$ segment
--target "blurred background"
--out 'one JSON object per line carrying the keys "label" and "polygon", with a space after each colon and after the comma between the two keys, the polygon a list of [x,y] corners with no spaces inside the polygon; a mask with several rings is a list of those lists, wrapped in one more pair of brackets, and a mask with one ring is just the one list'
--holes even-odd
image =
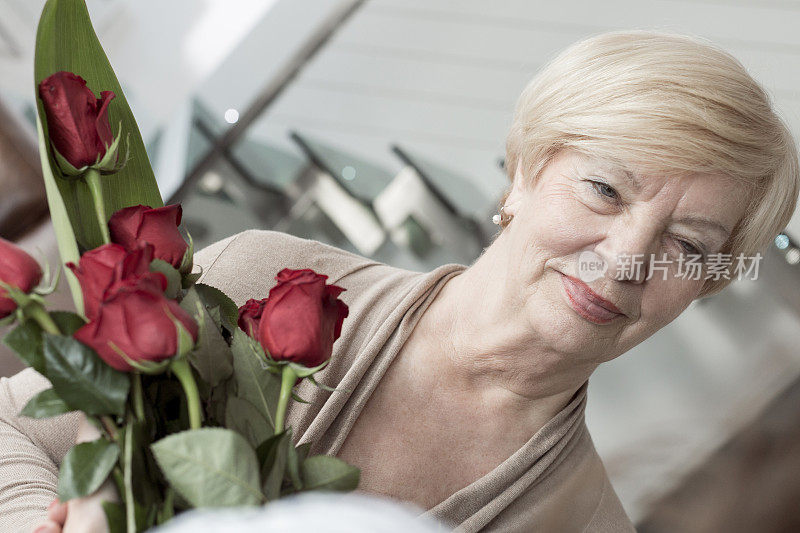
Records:
{"label": "blurred background", "polygon": [[[521,0],[87,0],[93,22],[135,113],[166,203],[183,203],[185,224],[198,248],[246,228],[270,228],[321,241],[404,268],[426,271],[445,263],[470,264],[490,241],[495,227],[489,221],[508,182],[503,170],[504,142],[517,96],[539,67],[569,44],[597,32],[632,28],[673,30],[708,37],[734,54],[769,91],[780,113],[800,140],[800,1],[796,0],[628,0],[540,2]],[[800,531],[800,217],[798,213],[761,262],[757,280],[738,281],[721,294],[692,304],[676,321],[628,353],[599,369],[590,381],[587,419],[593,438],[626,510],[642,532],[707,531]],[[0,234],[56,263],[57,252],[47,213],[34,136],[33,44],[42,0],[0,0]],[[22,366],[0,347],[0,376],[16,373]],[[61,307],[69,306],[69,297],[61,293]]]}

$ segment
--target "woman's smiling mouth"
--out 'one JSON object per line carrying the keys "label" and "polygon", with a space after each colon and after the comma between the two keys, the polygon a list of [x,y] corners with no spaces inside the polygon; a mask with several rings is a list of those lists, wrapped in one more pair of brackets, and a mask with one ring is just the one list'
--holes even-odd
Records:
{"label": "woman's smiling mouth", "polygon": [[593,323],[603,325],[609,323],[618,317],[625,316],[614,304],[604,299],[597,295],[584,283],[576,279],[559,272],[561,275],[562,284],[570,307],[583,318]]}

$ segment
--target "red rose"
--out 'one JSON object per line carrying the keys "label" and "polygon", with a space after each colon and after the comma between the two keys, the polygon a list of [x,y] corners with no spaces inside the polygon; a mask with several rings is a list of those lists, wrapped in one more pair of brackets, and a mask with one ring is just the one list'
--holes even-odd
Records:
{"label": "red rose", "polygon": [[[0,237],[0,281],[25,293],[29,293],[41,281],[42,273],[40,266],[32,257],[20,248],[9,241]],[[7,292],[4,288],[0,287],[0,318],[4,318],[14,312],[17,307],[16,302],[10,298],[4,297]]]}
{"label": "red rose", "polygon": [[100,161],[114,140],[108,117],[108,107],[115,94],[110,91],[102,91],[100,99],[96,99],[94,94],[86,85],[86,81],[79,76],[70,72],[60,71],[41,81],[39,85],[39,95],[42,100],[46,116],[49,137],[56,151],[74,167],[78,169],[92,165]]}
{"label": "red rose", "polygon": [[249,299],[239,310],[238,326],[246,333],[250,336],[258,340],[258,331],[259,323],[267,298],[259,300]]}
{"label": "red rose", "polygon": [[137,362],[157,362],[174,357],[178,347],[178,333],[172,318],[179,320],[196,342],[199,328],[193,318],[174,301],[163,296],[167,281],[163,274],[153,273],[152,275],[138,278],[132,277],[119,281],[106,291],[106,296],[93,320],[75,332],[74,337],[91,348],[110,366],[121,371],[134,370],[124,357],[112,347],[112,343],[131,360]]}
{"label": "red rose", "polygon": [[330,358],[334,341],[340,336],[343,320],[348,314],[348,308],[338,297],[344,289],[334,285],[326,285],[327,276],[318,274],[309,269],[298,270],[284,269],[276,277],[278,284],[270,290],[267,301],[262,310],[258,333],[258,340],[274,359],[292,361],[308,367],[318,366]]}
{"label": "red rose", "polygon": [[[128,253],[121,245],[110,243],[86,252],[81,257],[78,266],[71,262],[65,265],[71,269],[76,276],[81,286],[84,303],[84,313],[89,320],[94,319],[107,291],[116,283],[128,278],[151,277],[149,267],[153,257],[153,246],[144,245]],[[161,282],[156,282],[157,287]]]}
{"label": "red rose", "polygon": [[178,230],[182,216],[182,209],[180,205],[173,205],[157,208],[141,205],[121,209],[112,215],[109,221],[110,236],[112,241],[121,245],[127,250],[132,250],[142,243],[152,244],[154,248],[154,257],[165,261],[178,268],[188,247],[186,242]]}

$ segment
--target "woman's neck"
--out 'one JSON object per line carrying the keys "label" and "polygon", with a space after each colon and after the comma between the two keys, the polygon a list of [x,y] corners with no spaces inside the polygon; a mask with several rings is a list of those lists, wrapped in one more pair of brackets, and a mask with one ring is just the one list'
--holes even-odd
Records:
{"label": "woman's neck", "polygon": [[501,261],[495,258],[501,247],[493,246],[468,269],[447,281],[416,326],[408,342],[410,351],[422,359],[415,367],[419,379],[447,387],[452,394],[461,394],[489,410],[526,419],[539,426],[559,412],[598,365],[574,363],[581,359],[571,354],[560,353],[542,345],[533,333],[529,319],[522,312],[506,308],[503,296],[509,289],[503,286]]}

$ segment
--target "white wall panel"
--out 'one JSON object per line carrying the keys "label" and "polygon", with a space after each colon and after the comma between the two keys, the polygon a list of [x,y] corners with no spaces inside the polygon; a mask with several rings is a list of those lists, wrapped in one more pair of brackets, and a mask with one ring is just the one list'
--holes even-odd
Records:
{"label": "white wall panel", "polygon": [[530,77],[524,70],[500,69],[487,72],[486,66],[416,58],[401,54],[379,53],[339,44],[326,49],[306,68],[298,81],[299,85],[329,86],[336,91],[350,88],[354,91],[393,95],[399,99],[464,103],[477,107],[496,109],[506,111],[513,105],[520,92]]}
{"label": "white wall panel", "polygon": [[800,34],[797,30],[797,20],[800,4],[779,4],[764,2],[734,3],[709,3],[690,0],[606,0],[602,2],[591,0],[573,0],[558,2],[542,2],[526,0],[502,0],[498,1],[470,0],[372,0],[368,8],[373,12],[382,11],[386,13],[416,12],[421,16],[439,20],[471,20],[485,25],[500,24],[511,26],[544,25],[565,29],[570,28],[631,28],[641,26],[671,28],[712,38],[722,38],[775,45],[775,49],[784,48],[800,51]]}
{"label": "white wall panel", "polygon": [[389,97],[333,91],[322,91],[298,85],[284,94],[272,105],[270,114],[295,117],[300,125],[307,116],[309,123],[340,123],[344,127],[352,126],[370,130],[387,138],[401,139],[405,138],[416,139],[425,138],[442,142],[479,148],[502,147],[502,141],[511,119],[511,111],[506,112],[473,108],[463,105],[409,101]]}

